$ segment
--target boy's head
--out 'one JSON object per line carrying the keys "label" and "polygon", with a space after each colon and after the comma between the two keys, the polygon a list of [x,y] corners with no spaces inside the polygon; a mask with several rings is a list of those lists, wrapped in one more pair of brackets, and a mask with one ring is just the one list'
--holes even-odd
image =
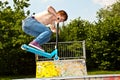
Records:
{"label": "boy's head", "polygon": [[61,10],[57,12],[58,18],[60,21],[61,22],[63,22],[67,20],[68,19],[68,15],[67,14],[64,10]]}

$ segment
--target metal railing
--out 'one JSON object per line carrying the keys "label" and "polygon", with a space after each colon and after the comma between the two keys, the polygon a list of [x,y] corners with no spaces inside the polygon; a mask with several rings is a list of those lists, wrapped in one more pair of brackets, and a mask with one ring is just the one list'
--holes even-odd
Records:
{"label": "metal railing", "polygon": [[[85,44],[85,40],[81,41],[76,41],[62,42],[58,42],[58,55],[60,60],[75,59],[86,59],[86,55]],[[54,42],[49,42],[51,43],[47,43],[42,46],[45,51],[49,53],[50,53],[55,49],[56,43]],[[48,59],[41,56],[37,56],[36,60],[43,60],[41,61],[46,60],[50,60],[52,59]]]}

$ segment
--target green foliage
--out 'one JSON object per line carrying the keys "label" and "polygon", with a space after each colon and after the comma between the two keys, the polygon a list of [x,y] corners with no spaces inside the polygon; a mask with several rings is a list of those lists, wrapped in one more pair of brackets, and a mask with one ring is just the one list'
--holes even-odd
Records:
{"label": "green foliage", "polygon": [[[27,66],[31,66],[35,67],[33,65],[34,55],[28,55],[21,50],[20,47],[23,43],[27,43],[30,38],[31,40],[31,38],[24,34],[21,29],[22,21],[26,16],[25,15],[24,9],[22,8],[27,7],[28,7],[29,4],[26,2],[29,0],[24,0],[18,1],[20,0],[14,0],[14,10],[9,6],[8,5],[9,3],[7,1],[5,2],[0,1],[0,19],[1,17],[0,22],[0,64],[3,64],[0,67],[0,75],[5,75],[3,74],[7,75],[12,74],[10,75],[17,74],[15,75],[22,74],[28,74],[29,71],[33,72],[31,68],[33,67],[29,67]],[[28,61],[27,59],[32,58]],[[21,5],[21,4],[25,4],[26,5]],[[31,63],[29,62],[31,60],[32,61]],[[25,66],[26,67],[21,67],[21,66]]]}
{"label": "green foliage", "polygon": [[[120,7],[120,2],[117,2],[117,3],[111,6],[106,9],[102,9],[98,12],[99,20],[95,25],[88,30],[87,45],[88,50],[89,54],[90,55],[87,55],[92,57],[88,60],[94,60],[94,65],[96,65],[97,68],[105,70],[110,70],[119,69],[118,65],[119,67],[120,65],[119,66],[120,58],[120,53],[119,55],[120,49],[120,31],[119,33],[120,29],[120,9],[119,11]],[[92,63],[93,61],[91,61],[87,63]]]}
{"label": "green foliage", "polygon": [[96,69],[94,68],[105,70],[110,70],[119,69],[120,57],[120,24],[120,1],[118,1],[118,2],[109,7],[100,9],[97,13],[98,21],[99,22],[91,23],[87,21],[82,20],[79,18],[72,21],[64,27],[62,32],[60,36],[61,40],[66,41],[73,41],[86,40],[87,58],[87,64],[89,69]]}
{"label": "green foliage", "polygon": [[78,18],[76,19],[75,19],[65,26],[61,32],[60,37],[61,38],[65,40],[63,41],[80,41],[86,39],[87,33],[86,35],[87,27],[91,25],[90,24],[88,21],[84,21],[79,18]]}

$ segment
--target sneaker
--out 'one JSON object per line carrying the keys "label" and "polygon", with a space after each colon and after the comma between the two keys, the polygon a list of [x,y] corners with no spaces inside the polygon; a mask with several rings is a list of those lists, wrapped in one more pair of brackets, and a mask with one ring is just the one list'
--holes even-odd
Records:
{"label": "sneaker", "polygon": [[36,42],[33,41],[29,43],[29,46],[33,47],[39,50],[44,51],[44,49],[42,49],[42,47]]}

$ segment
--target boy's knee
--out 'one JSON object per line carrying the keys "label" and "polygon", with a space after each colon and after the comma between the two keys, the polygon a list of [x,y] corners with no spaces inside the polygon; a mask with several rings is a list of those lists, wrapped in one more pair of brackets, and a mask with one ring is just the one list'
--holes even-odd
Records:
{"label": "boy's knee", "polygon": [[46,31],[47,35],[51,36],[52,34],[51,30],[48,30]]}

